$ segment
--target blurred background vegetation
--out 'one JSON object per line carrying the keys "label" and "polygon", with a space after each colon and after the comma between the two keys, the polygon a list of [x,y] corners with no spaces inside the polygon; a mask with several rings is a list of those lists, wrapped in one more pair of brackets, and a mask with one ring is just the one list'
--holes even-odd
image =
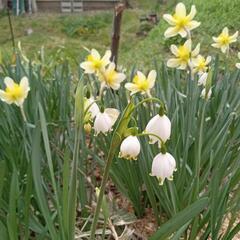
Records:
{"label": "blurred background vegetation", "polygon": [[[16,41],[21,41],[23,49],[28,56],[33,57],[38,49],[44,46],[47,53],[56,53],[56,49],[61,49],[61,55],[67,56],[77,64],[86,54],[84,47],[91,48],[93,47],[103,51],[110,47],[113,11],[102,11],[100,12],[84,12],[80,14],[67,15],[48,13],[40,13],[32,15],[13,17],[13,24]],[[162,14],[167,12],[172,13],[174,7],[178,1],[174,0],[163,1],[161,0],[131,0],[130,3],[132,7],[124,12],[122,27],[122,31],[120,49],[120,63],[126,66],[134,61],[140,68],[148,67],[152,65],[153,59],[160,60],[164,59],[169,52],[169,44],[181,41],[180,36],[170,40],[164,40],[163,34],[168,25],[162,19]],[[240,28],[239,0],[211,0],[206,2],[206,0],[182,0],[189,9],[192,4],[196,4],[197,12],[196,19],[202,22],[201,27],[194,31],[194,38],[196,42],[201,42],[203,53],[216,51],[210,45],[212,36],[217,36],[225,26],[229,26],[230,32],[234,32]],[[0,14],[0,51],[4,51],[11,52],[10,30],[6,13]],[[155,25],[140,22],[140,18],[151,13],[157,13],[159,20],[159,24]],[[240,49],[240,43],[234,45],[236,51],[232,51],[232,60],[235,61],[236,52]]]}

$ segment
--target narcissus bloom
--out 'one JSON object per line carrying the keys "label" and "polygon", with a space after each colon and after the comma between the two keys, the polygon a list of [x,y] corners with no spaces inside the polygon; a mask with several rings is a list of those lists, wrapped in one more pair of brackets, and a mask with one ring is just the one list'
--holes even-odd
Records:
{"label": "narcissus bloom", "polygon": [[165,31],[164,35],[167,39],[168,38],[178,35],[176,34],[180,34],[181,36],[182,37],[186,37],[188,34],[189,36],[190,31],[196,28],[200,25],[200,22],[193,20],[196,14],[196,9],[194,5],[191,8],[191,10],[189,14],[187,16],[186,12],[186,8],[184,4],[182,3],[178,3],[175,10],[175,14],[173,15],[168,14],[164,14],[163,17],[172,27],[170,27]]}
{"label": "narcissus bloom", "polygon": [[211,61],[211,56],[209,56],[205,59],[202,55],[198,55],[197,57],[192,60],[193,69],[194,73],[199,72],[197,73],[202,74],[207,71],[208,67],[208,65]]}
{"label": "narcissus bloom", "polygon": [[108,67],[101,72],[99,72],[99,78],[102,83],[102,87],[107,86],[115,90],[119,89],[120,85],[120,84],[126,77],[127,76],[123,73],[118,73],[115,69],[116,67],[114,63],[113,62],[109,64]]}
{"label": "narcissus bloom", "polygon": [[137,137],[135,136],[129,136],[123,140],[121,144],[120,149],[119,157],[121,158],[125,158],[129,160],[136,160],[138,155],[139,155],[140,151],[140,143]]}
{"label": "narcissus bloom", "polygon": [[182,45],[178,47],[175,45],[171,45],[171,51],[176,57],[177,58],[172,58],[168,60],[167,65],[168,67],[182,69],[186,69],[188,65],[192,64],[193,63],[189,63],[194,60],[199,53],[200,49],[200,45],[199,43],[193,51],[192,50],[192,43],[190,39],[189,39]]}
{"label": "narcissus bloom", "polygon": [[[239,70],[240,68],[240,63],[236,63],[236,66]],[[238,58],[240,59],[240,51],[238,54]]]}
{"label": "narcissus bloom", "polygon": [[110,63],[111,51],[109,50],[106,51],[105,54],[102,58],[96,49],[92,49],[90,53],[87,57],[86,61],[82,62],[79,66],[85,70],[85,73],[91,74],[93,73],[97,73],[98,71],[102,71],[104,68],[105,67]]}
{"label": "narcissus bloom", "polygon": [[[171,123],[168,117],[165,115],[160,116],[158,113],[157,115],[152,118],[148,123],[145,130],[145,133],[153,134],[159,137],[164,143],[170,138],[171,132]],[[157,137],[150,135],[149,136],[150,140],[150,144],[154,144],[154,143],[158,142],[161,147],[161,142]]]}
{"label": "narcissus bloom", "polygon": [[133,81],[132,83],[126,83],[124,87],[130,91],[131,91],[131,95],[132,95],[138,92],[141,92],[142,94],[146,93],[149,95],[150,95],[150,91],[153,87],[154,86],[157,74],[155,70],[151,70],[148,75],[147,78],[142,72],[138,71],[137,70],[137,74],[134,76]]}
{"label": "narcissus bloom", "polygon": [[104,135],[105,134],[113,129],[112,128],[112,127],[116,121],[119,115],[119,111],[117,109],[111,108],[106,108],[103,113],[100,111],[96,116],[94,123],[94,127],[95,133],[96,135],[100,133],[101,131]]}
{"label": "narcissus bloom", "polygon": [[163,185],[165,179],[172,180],[174,171],[176,171],[176,162],[173,156],[169,153],[159,153],[153,160],[152,167],[151,176],[155,176],[158,178],[160,185]]}
{"label": "narcissus bloom", "polygon": [[225,27],[222,32],[218,37],[213,37],[214,43],[211,45],[216,48],[220,48],[223,53],[225,53],[229,51],[229,47],[231,43],[233,43],[237,41],[238,33],[238,31],[233,34],[234,35],[229,35],[229,31],[227,27]]}
{"label": "narcissus bloom", "polygon": [[0,91],[0,99],[5,102],[9,104],[15,103],[17,106],[22,106],[24,102],[24,101],[27,97],[28,93],[30,89],[28,79],[27,77],[23,77],[20,82],[20,84],[15,83],[10,77],[6,77],[4,80],[6,87],[5,91],[1,90]]}

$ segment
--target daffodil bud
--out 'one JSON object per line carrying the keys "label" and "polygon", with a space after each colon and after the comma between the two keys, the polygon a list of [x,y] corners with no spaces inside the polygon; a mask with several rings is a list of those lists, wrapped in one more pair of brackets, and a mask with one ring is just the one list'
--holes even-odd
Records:
{"label": "daffodil bud", "polygon": [[128,137],[124,139],[122,143],[121,143],[119,156],[120,158],[124,158],[130,160],[136,160],[138,155],[139,155],[140,151],[140,143],[136,136],[128,136]]}
{"label": "daffodil bud", "polygon": [[99,111],[94,122],[94,127],[95,133],[96,135],[100,133],[101,131],[104,135],[105,134],[113,129],[112,128],[112,127],[116,121],[119,115],[119,111],[116,109],[110,108],[108,108],[104,110],[104,112]]}
{"label": "daffodil bud", "polygon": [[158,178],[160,185],[163,185],[165,179],[172,180],[174,171],[176,171],[176,162],[173,156],[169,153],[164,153],[166,154],[160,153],[153,159],[151,176],[155,176]]}
{"label": "daffodil bud", "polygon": [[[152,118],[148,123],[146,127],[145,132],[148,134],[153,134],[159,137],[164,143],[170,138],[171,132],[171,123],[168,117],[165,115],[160,116],[158,113],[157,115]],[[157,142],[160,144],[161,144],[160,140],[156,137],[151,135],[149,135],[150,140],[150,144],[153,144]]]}
{"label": "daffodil bud", "polygon": [[207,91],[209,92],[206,92],[206,88],[204,88],[201,93],[201,97],[206,100],[209,100],[212,94],[212,92],[211,88]]}

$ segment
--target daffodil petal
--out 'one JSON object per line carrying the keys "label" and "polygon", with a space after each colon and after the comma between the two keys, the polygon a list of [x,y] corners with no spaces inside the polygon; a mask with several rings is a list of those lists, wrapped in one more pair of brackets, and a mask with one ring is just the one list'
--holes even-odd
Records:
{"label": "daffodil petal", "polygon": [[186,9],[184,4],[180,2],[180,3],[177,4],[176,8],[175,12],[176,10],[176,15],[181,17],[185,17],[186,15]]}
{"label": "daffodil petal", "polygon": [[164,14],[163,17],[164,20],[166,21],[171,25],[175,25],[176,24],[176,20],[174,19],[172,15],[168,14]]}

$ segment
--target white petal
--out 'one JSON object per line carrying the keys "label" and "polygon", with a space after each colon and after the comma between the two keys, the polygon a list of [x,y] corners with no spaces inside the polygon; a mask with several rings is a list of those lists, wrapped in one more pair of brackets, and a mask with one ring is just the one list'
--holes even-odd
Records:
{"label": "white petal", "polygon": [[125,138],[121,144],[120,149],[120,157],[132,159],[136,159],[140,152],[140,144],[136,136],[127,136],[129,137]]}
{"label": "white petal", "polygon": [[200,86],[201,85],[205,86],[206,85],[206,81],[208,76],[208,72],[207,74],[206,72],[202,74],[198,81],[198,85]]}
{"label": "white petal", "polygon": [[[170,138],[171,132],[171,123],[169,119],[166,115],[161,116],[158,114],[152,118],[148,123],[145,130],[146,133],[150,133],[155,135],[159,137],[163,142],[165,142]],[[159,142],[159,140],[157,137],[149,135],[150,141],[152,143]]]}
{"label": "white petal", "polygon": [[196,14],[196,9],[195,5],[192,5],[191,8],[191,10],[188,16],[191,21],[195,16]]}
{"label": "white petal", "polygon": [[173,58],[171,60],[170,58],[167,62],[167,66],[173,68],[177,68],[178,67],[180,63],[179,64],[179,59]]}
{"label": "white petal", "polygon": [[239,70],[240,68],[240,63],[236,63],[236,66]]}
{"label": "white petal", "polygon": [[125,86],[126,89],[130,91],[131,91],[131,95],[135,94],[135,93],[139,92],[139,90],[137,86],[135,84],[131,83],[126,83]]}
{"label": "white petal", "polygon": [[184,44],[184,45],[191,53],[191,47],[192,43],[191,39],[188,39]]}
{"label": "white petal", "polygon": [[192,30],[200,26],[202,24],[199,22],[194,20],[190,22],[188,27],[190,31],[191,30]]}
{"label": "white petal", "polygon": [[112,125],[112,121],[110,117],[109,118],[108,114],[99,112],[96,117],[95,121],[94,122],[94,129],[96,133],[97,134],[101,132],[105,134],[106,133],[111,130]]}
{"label": "white petal", "polygon": [[30,92],[29,82],[27,77],[23,77],[20,82],[20,86],[22,89],[24,94],[23,98],[26,98],[27,97],[29,90]]}
{"label": "white petal", "polygon": [[140,71],[137,71],[137,75],[140,81],[142,81],[146,80],[146,76]]}
{"label": "white petal", "polygon": [[91,51],[91,55],[92,55],[94,59],[100,60],[100,58],[101,58],[99,53],[96,49],[92,49]]}
{"label": "white petal", "polygon": [[103,65],[105,66],[109,64],[110,63],[111,51],[109,50],[108,49],[105,53],[105,54],[102,59]]}
{"label": "white petal", "polygon": [[157,73],[155,70],[151,70],[149,73],[147,78],[149,83],[149,88],[152,88],[154,86],[157,74]]}
{"label": "white petal", "polygon": [[164,20],[166,21],[171,25],[175,25],[176,24],[176,20],[174,19],[172,15],[168,14],[164,14],[163,17]]}
{"label": "white petal", "polygon": [[191,55],[193,56],[191,57],[195,57],[199,54],[200,50],[200,44],[197,44],[196,48],[193,50]]}
{"label": "white petal", "polygon": [[15,83],[14,83],[13,79],[9,77],[5,77],[4,80],[5,85],[10,89],[12,89],[13,88]]}
{"label": "white petal", "polygon": [[176,8],[175,12],[176,10],[176,15],[181,17],[185,17],[186,15],[186,9],[184,4],[180,2],[180,3],[177,4]]}
{"label": "white petal", "polygon": [[85,71],[85,73],[91,74],[95,72],[95,68],[93,66],[91,62],[89,62],[85,61],[87,62],[82,62],[80,65],[80,67],[84,69]]}
{"label": "white petal", "polygon": [[178,51],[179,53],[177,46],[173,44],[170,46],[170,48],[171,52],[176,56],[178,56]]}
{"label": "white petal", "polygon": [[117,119],[120,113],[119,110],[112,108],[106,108],[104,112],[105,113],[110,117],[112,123],[112,127],[113,126]]}
{"label": "white petal", "polygon": [[177,32],[180,34],[182,38],[185,38],[188,34],[188,32],[183,28]]}
{"label": "white petal", "polygon": [[169,27],[164,33],[165,38],[169,38],[177,35],[179,31],[178,28],[174,27]]}
{"label": "white petal", "polygon": [[0,99],[4,102],[9,103],[7,104],[12,104],[13,103],[12,99],[11,101],[5,91],[0,90]]}
{"label": "white petal", "polygon": [[222,32],[224,34],[229,35],[229,31],[227,27],[225,27]]}

